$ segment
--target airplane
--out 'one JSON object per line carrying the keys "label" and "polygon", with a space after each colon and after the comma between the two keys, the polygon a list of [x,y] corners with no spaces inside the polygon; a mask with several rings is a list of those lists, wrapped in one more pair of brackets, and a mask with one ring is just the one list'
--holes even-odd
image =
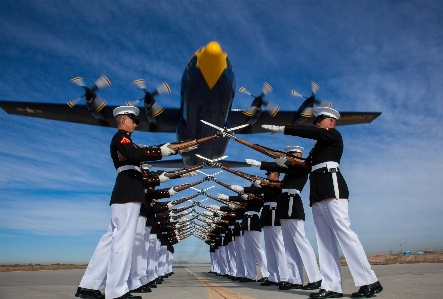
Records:
{"label": "airplane", "polygon": [[[283,125],[288,124],[303,124],[312,125],[312,111],[314,104],[321,105],[320,101],[316,99],[315,95],[319,88],[317,84],[312,82],[312,95],[306,98],[297,111],[280,111],[277,105],[264,101],[265,95],[272,91],[272,87],[268,83],[264,84],[261,94],[255,97],[242,86],[239,91],[251,95],[254,99],[249,110],[233,109],[232,105],[236,89],[236,85],[233,67],[228,56],[223,50],[218,42],[212,41],[196,51],[189,60],[185,67],[181,81],[181,100],[179,108],[164,108],[156,102],[155,96],[170,92],[169,86],[165,83],[151,93],[147,90],[143,79],[136,80],[133,82],[145,92],[145,97],[135,103],[143,101],[145,114],[140,113],[139,117],[140,123],[136,129],[141,131],[161,133],[165,132],[176,133],[177,142],[192,139],[196,139],[216,134],[218,129],[202,124],[201,119],[220,127],[230,128],[246,124],[250,124],[235,134],[242,134],[269,133],[260,126],[263,124]],[[10,114],[100,126],[117,127],[112,112],[116,106],[106,106],[106,103],[98,98],[96,91],[112,84],[107,77],[101,76],[92,87],[87,87],[81,77],[73,78],[72,82],[84,88],[86,105],[76,105],[79,99],[63,104],[27,102],[0,101],[0,108]],[[212,141],[202,144],[194,151],[181,153],[181,159],[156,161],[151,164],[155,167],[168,168],[177,168],[197,166],[201,162],[195,153],[213,160],[224,155],[230,138],[220,137]],[[343,125],[370,123],[379,116],[382,112],[347,112],[340,111],[341,116],[337,123],[338,126]],[[223,161],[222,164],[228,167],[246,167],[251,166],[243,162],[231,161]],[[291,95],[302,96],[293,90]],[[262,107],[270,113],[262,113]]]}

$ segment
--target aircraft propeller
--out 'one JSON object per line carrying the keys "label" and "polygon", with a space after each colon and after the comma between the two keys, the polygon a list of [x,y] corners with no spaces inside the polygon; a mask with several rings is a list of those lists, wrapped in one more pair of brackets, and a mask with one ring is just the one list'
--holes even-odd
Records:
{"label": "aircraft propeller", "polygon": [[93,87],[87,87],[82,77],[76,77],[70,80],[73,83],[81,87],[85,90],[85,94],[81,97],[71,101],[67,102],[67,105],[72,109],[82,98],[86,98],[86,104],[88,109],[94,117],[105,122],[106,120],[105,118],[100,112],[105,106],[107,102],[99,98],[96,93],[97,90],[105,88],[112,85],[110,81],[106,76],[102,75],[95,81]]}
{"label": "aircraft propeller", "polygon": [[302,95],[295,90],[294,89],[291,91],[291,95],[297,97],[304,97],[302,98],[313,100],[315,104],[316,104],[322,107],[325,106],[329,106],[330,104],[330,102],[321,101],[317,99],[316,98],[315,96],[317,92],[318,92],[320,88],[318,84],[314,82],[311,82],[311,86],[312,94],[308,97]]}
{"label": "aircraft propeller", "polygon": [[273,117],[277,114],[280,108],[278,105],[265,101],[264,102],[264,97],[268,94],[273,91],[272,86],[265,81],[262,88],[262,91],[259,96],[254,96],[243,86],[239,88],[239,92],[247,94],[253,97],[254,99],[249,109],[243,111],[243,115],[244,114],[251,117],[251,118],[255,118],[256,115],[261,113],[262,106],[266,107],[269,114]]}
{"label": "aircraft propeller", "polygon": [[154,91],[150,92],[146,89],[146,87],[144,79],[138,79],[133,81],[134,84],[145,92],[144,98],[134,101],[125,103],[129,106],[134,106],[140,102],[144,100],[145,111],[148,118],[151,123],[156,123],[155,118],[163,112],[164,108],[155,101],[155,96],[163,94],[170,94],[171,90],[168,84],[164,82],[157,87]]}

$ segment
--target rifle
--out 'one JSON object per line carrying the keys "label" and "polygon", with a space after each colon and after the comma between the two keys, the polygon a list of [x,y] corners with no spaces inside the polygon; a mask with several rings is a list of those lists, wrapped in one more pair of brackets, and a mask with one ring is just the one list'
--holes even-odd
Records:
{"label": "rifle", "polygon": [[288,165],[296,165],[304,167],[310,169],[311,165],[307,162],[301,162],[302,158],[294,156],[284,152],[268,148],[258,144],[252,144],[248,142],[233,135],[232,131],[238,128],[249,125],[247,124],[230,129],[218,127],[206,121],[202,120],[200,121],[212,127],[217,129],[218,131],[217,135],[219,135],[233,139],[238,142],[257,151],[266,155],[274,159],[281,157],[286,157]]}
{"label": "rifle", "polygon": [[262,185],[279,188],[282,188],[282,182],[278,181],[279,182],[272,182],[260,177],[247,174],[243,172],[235,170],[232,169],[224,166],[221,166],[222,169],[252,182],[256,181],[254,180],[259,180]]}
{"label": "rifle", "polygon": [[[231,189],[230,185],[224,183],[218,180],[212,176],[211,175],[210,179],[224,187],[240,195],[243,194],[243,193],[239,192],[232,189]],[[245,194],[252,200],[261,201],[265,200],[261,196],[249,193],[244,193]]]}
{"label": "rifle", "polygon": [[169,202],[169,203],[156,202],[154,206],[154,211],[157,215],[157,213],[161,213],[168,210],[173,206],[180,204],[188,200],[190,200],[200,195],[200,194],[197,193],[188,197],[183,197],[177,200]]}
{"label": "rifle", "polygon": [[183,184],[179,186],[172,188],[175,190],[173,191],[179,192],[192,187],[201,183],[205,181],[205,179],[201,179],[203,180],[195,181],[197,182],[187,184]]}
{"label": "rifle", "polygon": [[171,143],[168,145],[168,149],[169,148],[177,153],[182,150],[192,147],[205,142],[211,141],[217,138],[219,136],[217,135],[212,135],[214,136],[209,136],[198,139],[192,139],[185,141]]}
{"label": "rifle", "polygon": [[242,205],[231,202],[226,201],[213,196],[205,193],[206,196],[210,198],[226,205],[234,207],[236,209],[244,209],[246,208]]}

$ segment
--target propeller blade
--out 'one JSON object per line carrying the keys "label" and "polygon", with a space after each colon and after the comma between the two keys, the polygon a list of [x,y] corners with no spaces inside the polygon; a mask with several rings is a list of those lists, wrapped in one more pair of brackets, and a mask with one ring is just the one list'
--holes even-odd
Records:
{"label": "propeller blade", "polygon": [[81,97],[74,100],[70,101],[67,102],[67,105],[71,108],[72,108],[84,97]]}
{"label": "propeller blade", "polygon": [[144,100],[145,99],[138,99],[140,100],[130,101],[126,102],[126,105],[129,106],[136,106],[136,104],[137,104]]}
{"label": "propeller blade", "polygon": [[84,81],[82,77],[74,77],[76,78],[72,78],[70,81],[75,84],[81,87],[82,87],[86,86]]}
{"label": "propeller blade", "polygon": [[141,89],[146,91],[146,87],[144,79],[137,79],[133,81],[134,84]]}
{"label": "propeller blade", "polygon": [[247,94],[251,96],[253,95],[243,86],[239,88],[239,92]]}
{"label": "propeller blade", "polygon": [[250,117],[254,115],[255,115],[256,112],[259,108],[256,106],[252,106],[247,110],[242,111],[243,114]]}
{"label": "propeller blade", "polygon": [[320,89],[319,85],[314,82],[311,82],[311,89],[314,94],[316,94],[316,92]]}
{"label": "propeller blade", "polygon": [[95,85],[97,89],[100,89],[111,86],[111,82],[110,81],[105,75],[101,75],[95,82]]}
{"label": "propeller blade", "polygon": [[153,95],[159,94],[157,95],[165,94],[169,94],[171,93],[171,89],[169,85],[165,82],[162,82],[157,88],[155,92],[153,92]]}
{"label": "propeller blade", "polygon": [[96,110],[96,112],[99,112],[106,106],[107,102],[106,100],[103,100],[97,96],[96,98],[97,102],[95,104],[97,105]]}
{"label": "propeller blade", "polygon": [[154,117],[157,117],[159,115],[163,112],[164,112],[165,109],[156,102],[152,105],[151,109],[153,118]]}
{"label": "propeller blade", "polygon": [[277,105],[272,103],[267,103],[266,107],[268,112],[271,116],[271,117],[275,117],[279,111],[280,107],[280,106]]}
{"label": "propeller blade", "polygon": [[271,92],[273,92],[273,88],[272,87],[269,83],[265,82],[264,83],[262,90],[262,92],[265,96],[266,95]]}
{"label": "propeller blade", "polygon": [[297,92],[297,91],[293,89],[291,92],[291,95],[297,97],[304,97],[302,95]]}

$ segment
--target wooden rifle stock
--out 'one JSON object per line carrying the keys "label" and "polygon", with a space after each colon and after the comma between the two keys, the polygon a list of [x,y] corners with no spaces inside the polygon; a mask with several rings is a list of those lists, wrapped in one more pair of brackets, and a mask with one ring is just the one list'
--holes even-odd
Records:
{"label": "wooden rifle stock", "polygon": [[193,139],[176,143],[170,143],[168,146],[170,149],[175,151],[176,153],[181,150],[206,142],[211,141],[217,138],[219,136],[215,135],[211,135],[213,136],[209,136],[198,139]]}
{"label": "wooden rifle stock", "polygon": [[[161,212],[169,210],[168,203],[163,202],[158,202],[154,205],[156,213],[161,213]],[[173,201],[169,202],[172,206],[180,204],[186,201],[194,198],[200,195],[201,194],[194,194],[194,195],[184,198],[186,197]]]}
{"label": "wooden rifle stock", "polygon": [[234,170],[230,168],[223,166],[221,166],[222,169],[227,171],[238,176],[248,180],[252,182],[256,180],[258,180],[260,181],[262,185],[270,186],[271,187],[282,188],[282,182],[278,181],[279,182],[273,182],[269,181],[257,176],[250,175],[240,171]]}
{"label": "wooden rifle stock", "polygon": [[198,181],[197,181],[193,183],[188,184],[184,184],[173,188],[175,190],[173,191],[179,192],[194,186],[199,184],[205,181],[205,179],[203,179]]}
{"label": "wooden rifle stock", "polygon": [[[178,171],[166,172],[165,175],[167,177],[170,179],[172,179],[180,177],[185,174],[190,172],[198,170],[204,167],[203,166],[203,165],[199,166],[198,166],[181,170]],[[159,174],[160,175],[162,172],[159,173]]]}
{"label": "wooden rifle stock", "polygon": [[288,154],[284,152],[264,147],[264,146],[257,144],[252,144],[246,141],[235,136],[231,135],[231,139],[233,139],[241,144],[242,144],[253,149],[274,159],[281,157],[285,157],[290,164],[297,166],[302,166],[302,167],[310,169],[310,165],[306,162],[302,162],[299,157],[296,157]]}
{"label": "wooden rifle stock", "polygon": [[[212,180],[215,182],[228,189],[235,192],[240,195],[243,194],[243,193],[239,192],[232,189],[231,189],[230,185],[224,183],[218,180],[213,177],[212,176]],[[254,194],[248,193],[244,193],[245,194],[252,200],[261,201],[265,200],[262,197]]]}

